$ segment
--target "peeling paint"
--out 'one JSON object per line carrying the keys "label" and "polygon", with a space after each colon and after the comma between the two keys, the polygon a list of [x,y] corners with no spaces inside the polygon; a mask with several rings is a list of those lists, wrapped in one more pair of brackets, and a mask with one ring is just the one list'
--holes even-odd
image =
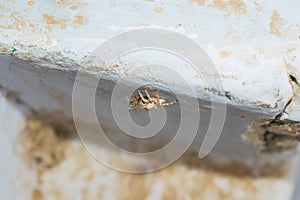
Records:
{"label": "peeling paint", "polygon": [[65,148],[68,146],[69,142],[68,142],[71,136],[67,127],[67,123],[65,126],[64,122],[60,122],[53,120],[53,116],[40,116],[33,118],[28,119],[26,128],[23,133],[21,133],[19,140],[18,153],[23,156],[23,157],[28,164],[36,167],[41,170],[51,168],[53,167],[63,160]]}
{"label": "peeling paint", "polygon": [[245,140],[255,145],[259,148],[262,153],[269,153],[280,152],[285,150],[289,150],[295,148],[300,140],[299,133],[300,135],[300,123],[295,121],[287,120],[281,120],[276,118],[274,119],[263,119],[253,122],[249,127],[246,133],[243,134],[242,137]]}
{"label": "peeling paint", "polygon": [[221,51],[220,56],[222,58],[228,57],[229,56],[229,52],[225,51]]}
{"label": "peeling paint", "polygon": [[155,9],[154,7],[154,12],[159,13],[163,12],[164,8],[163,10],[163,7],[156,7]]}
{"label": "peeling paint", "polygon": [[78,15],[76,16],[75,17],[75,18],[73,22],[74,23],[82,25],[87,23],[87,20],[84,16]]}
{"label": "peeling paint", "polygon": [[77,10],[88,5],[88,3],[84,2],[79,2],[74,5],[71,5],[70,8],[72,10]]}
{"label": "peeling paint", "polygon": [[28,1],[27,4],[28,6],[32,6],[36,3],[33,1]]}
{"label": "peeling paint", "polygon": [[81,6],[76,5],[75,6],[71,6],[70,9],[72,10],[76,10]]}
{"label": "peeling paint", "polygon": [[43,16],[46,21],[47,24],[55,25],[59,25],[61,29],[65,29],[67,25],[66,22],[68,21],[65,19],[57,19],[53,16],[45,14]]}
{"label": "peeling paint", "polygon": [[226,12],[228,14],[234,13],[235,14],[245,14],[247,12],[247,8],[243,1],[241,0],[228,0],[230,1],[222,0],[214,0],[212,4],[210,4],[210,6]]}
{"label": "peeling paint", "polygon": [[279,36],[282,34],[280,30],[283,25],[283,19],[281,17],[279,12],[278,11],[274,11],[271,17],[271,21],[269,25],[269,32],[272,34]]}
{"label": "peeling paint", "polygon": [[257,1],[259,0],[254,0],[254,3],[256,7],[255,9],[259,12],[262,12],[263,10],[263,6]]}
{"label": "peeling paint", "polygon": [[204,6],[206,1],[207,0],[191,0],[191,2],[193,2],[197,3],[201,6]]}
{"label": "peeling paint", "polygon": [[[20,31],[24,31],[25,27],[26,29],[26,24],[27,24],[22,14],[17,12],[13,12],[10,16],[10,24],[9,22],[5,24],[0,24],[0,28],[9,29],[17,30]],[[0,19],[5,17],[5,15],[1,15],[3,16],[0,16]]]}
{"label": "peeling paint", "polygon": [[32,200],[43,200],[44,199],[43,195],[41,191],[37,189],[34,189],[32,192]]}

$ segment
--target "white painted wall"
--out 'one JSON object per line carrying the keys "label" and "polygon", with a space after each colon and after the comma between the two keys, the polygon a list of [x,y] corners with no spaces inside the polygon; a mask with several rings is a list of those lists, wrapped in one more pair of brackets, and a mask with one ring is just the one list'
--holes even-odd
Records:
{"label": "white painted wall", "polygon": [[[92,0],[80,1],[61,0],[53,1],[32,1],[2,0],[0,4],[0,84],[6,90],[14,90],[20,92],[20,98],[30,107],[40,110],[52,111],[63,110],[67,116],[71,116],[71,96],[74,74],[72,70],[86,67],[82,64],[87,56],[104,41],[115,35],[124,31],[147,27],[162,28],[176,31],[187,36],[197,42],[207,53],[213,61],[223,79],[224,89],[237,98],[228,103],[239,107],[228,106],[235,116],[231,120],[242,120],[233,133],[228,125],[224,139],[226,146],[232,147],[232,156],[236,158],[246,155],[256,161],[255,148],[247,146],[239,151],[237,145],[244,147],[241,141],[236,145],[235,136],[239,136],[248,123],[265,115],[251,113],[243,120],[237,116],[247,111],[238,110],[245,107],[262,111],[269,116],[273,116],[282,110],[287,101],[294,98],[288,109],[290,119],[300,120],[299,99],[299,87],[289,81],[289,73],[300,80],[299,40],[300,24],[300,17],[298,13],[300,1],[274,1],[270,2],[245,0],[230,4],[225,4],[220,1],[141,1],[134,0],[114,1],[96,1]],[[1,156],[1,163],[5,163],[0,172],[1,177],[5,177],[0,183],[5,199],[12,199],[12,191],[11,182],[14,175],[14,167],[19,161],[13,153],[13,141],[18,132],[24,127],[24,117],[1,96],[0,101],[0,112]],[[170,65],[184,74],[190,76],[190,82],[194,85],[199,84],[197,77],[192,76],[186,65],[171,56],[146,52],[140,53],[122,58],[118,62],[121,67],[116,69],[116,74],[123,75],[133,66],[150,63],[154,60],[158,63],[162,63]],[[131,74],[130,78],[144,78],[150,80],[156,80],[151,71],[144,71],[137,75]],[[180,85],[176,80],[170,79],[166,84],[174,86]],[[291,189],[290,178],[283,188],[290,193]],[[64,164],[57,173],[63,173],[71,164]],[[216,152],[227,154],[222,144]],[[77,156],[73,156],[70,163],[75,162]],[[52,178],[59,182],[57,175]],[[275,183],[275,188],[283,185]],[[203,92],[200,85],[199,92]],[[110,102],[103,100],[104,104]],[[223,101],[229,102],[224,97]],[[92,168],[96,165],[91,164]]]}

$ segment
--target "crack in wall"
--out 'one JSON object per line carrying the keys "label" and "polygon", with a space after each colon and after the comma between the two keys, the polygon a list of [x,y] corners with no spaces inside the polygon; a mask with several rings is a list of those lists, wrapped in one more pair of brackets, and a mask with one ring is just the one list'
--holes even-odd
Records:
{"label": "crack in wall", "polygon": [[267,153],[281,152],[281,151],[295,148],[300,140],[300,122],[295,121],[287,119],[288,116],[284,116],[284,114],[290,114],[286,111],[293,101],[295,94],[295,89],[292,83],[293,83],[299,86],[299,82],[293,75],[289,74],[290,83],[293,91],[293,96],[289,99],[280,113],[273,119],[261,119],[257,121],[252,122],[247,131],[241,136],[244,140],[258,147],[260,152]]}
{"label": "crack in wall", "polygon": [[299,85],[299,83],[295,77],[296,76],[294,76],[290,74],[289,75],[290,80],[298,85]]}
{"label": "crack in wall", "polygon": [[290,102],[285,106],[284,111],[288,116],[289,119],[294,119],[298,121],[299,121],[299,117],[298,117],[294,114],[300,110],[297,108],[300,102],[300,95],[299,97],[300,91],[300,85],[298,80],[296,77],[298,76],[292,75],[290,72],[289,74],[289,83],[291,87],[292,91],[292,96]]}
{"label": "crack in wall", "polygon": [[242,135],[242,138],[246,141],[252,144],[257,147],[261,153],[269,153],[280,152],[286,150],[295,148],[300,140],[300,123],[295,121],[284,119],[286,120],[274,119],[262,119],[252,123],[248,128],[247,132]]}
{"label": "crack in wall", "polygon": [[275,120],[279,120],[288,118],[288,116],[284,116],[284,114],[290,115],[289,114],[287,111],[288,107],[290,106],[294,99],[296,93],[295,90],[293,83],[299,86],[300,86],[299,82],[298,81],[295,76],[294,76],[291,74],[289,74],[289,81],[293,94],[292,96],[285,104],[282,110],[275,118]]}

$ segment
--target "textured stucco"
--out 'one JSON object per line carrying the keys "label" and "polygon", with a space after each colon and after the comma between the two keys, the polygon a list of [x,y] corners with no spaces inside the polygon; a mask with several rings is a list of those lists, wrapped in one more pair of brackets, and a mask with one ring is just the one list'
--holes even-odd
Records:
{"label": "textured stucco", "polygon": [[[7,199],[121,199],[166,199],[170,198],[211,199],[288,199],[293,189],[296,156],[293,152],[271,155],[257,155],[256,148],[244,143],[239,137],[251,122],[263,117],[273,117],[286,108],[284,117],[294,120],[300,120],[300,100],[299,93],[300,67],[299,51],[300,16],[298,11],[300,1],[275,1],[269,2],[257,0],[188,0],[180,2],[152,0],[97,1],[93,0],[80,1],[62,0],[30,1],[2,0],[0,6],[0,89],[3,94],[0,99],[0,117],[1,153],[5,154],[1,161],[6,164],[1,173],[7,174],[5,181],[0,182]],[[72,87],[77,69],[90,67],[85,65],[87,57],[104,41],[119,33],[140,28],[162,28],[175,31],[192,39],[204,49],[214,63],[223,82],[223,91],[214,90],[213,85],[209,88],[204,87],[202,79],[194,74],[187,64],[174,57],[161,52],[150,52],[144,51],[117,59],[111,71],[99,66],[89,71],[106,70],[108,75],[97,95],[104,108],[108,105],[113,83],[111,79],[124,74],[133,83],[144,79],[159,82],[178,88],[179,92],[190,94],[180,87],[180,82],[168,76],[162,82],[155,75],[155,71],[147,70],[129,73],[133,67],[154,62],[171,66],[189,78],[190,83],[197,88],[198,97],[204,97],[209,94],[219,96],[219,100],[229,104],[229,117],[219,144],[212,153],[218,160],[227,162],[233,160],[231,164],[216,164],[215,160],[199,162],[196,156],[186,156],[173,165],[156,173],[138,176],[119,173],[100,164],[91,158],[76,139],[70,139],[69,145],[65,147],[65,156],[52,168],[42,169],[31,162],[18,150],[19,158],[12,150],[20,132],[27,125],[23,115],[5,100],[16,103],[29,113],[45,113],[64,118],[72,117],[71,106]],[[108,115],[104,115],[103,119],[108,131],[121,140],[129,148],[134,144],[122,137],[118,137],[117,130],[112,124]],[[108,158],[119,159],[126,163],[130,158],[114,154],[106,149],[98,148],[105,152]],[[251,167],[259,167],[267,171],[270,175],[253,174]],[[231,174],[235,167],[246,169],[244,174]],[[201,133],[191,150],[198,150],[198,143],[203,139]],[[207,105],[201,100],[203,112]],[[173,111],[172,116],[176,117],[178,113]],[[103,113],[108,113],[109,109],[104,109]],[[143,115],[139,113],[140,121]]]}

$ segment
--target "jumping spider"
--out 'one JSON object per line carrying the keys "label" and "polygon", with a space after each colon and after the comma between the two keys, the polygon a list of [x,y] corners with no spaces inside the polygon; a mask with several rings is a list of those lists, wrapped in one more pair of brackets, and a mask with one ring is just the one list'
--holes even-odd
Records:
{"label": "jumping spider", "polygon": [[157,90],[153,90],[155,93],[155,97],[151,97],[147,89],[144,89],[144,91],[145,95],[144,96],[140,90],[137,90],[137,95],[132,95],[130,99],[130,105],[129,110],[132,110],[136,108],[142,108],[146,110],[147,111],[151,110],[153,108],[157,108],[157,106],[168,106],[173,104],[177,102],[179,100],[177,100],[170,102],[166,102],[166,100],[159,97],[158,91]]}

